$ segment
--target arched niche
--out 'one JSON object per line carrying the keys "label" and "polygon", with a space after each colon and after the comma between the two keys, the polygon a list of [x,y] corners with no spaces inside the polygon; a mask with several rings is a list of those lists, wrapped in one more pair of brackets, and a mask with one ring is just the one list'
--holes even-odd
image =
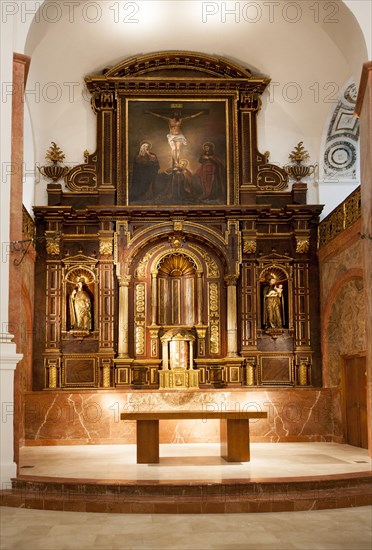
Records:
{"label": "arched niche", "polygon": [[365,296],[362,278],[355,277],[346,281],[339,289],[330,308],[330,311],[326,326],[326,333],[324,350],[325,354],[325,373],[329,387],[336,387],[340,385],[341,381],[341,376],[342,358],[345,356],[353,356],[365,351],[366,347],[365,304]]}
{"label": "arched niche", "polygon": [[184,252],[173,251],[161,258],[153,272],[156,277],[156,289],[158,300],[157,299],[156,323],[162,325],[173,325],[177,326],[182,325],[192,326],[202,322],[198,315],[198,302],[202,299],[202,295],[198,293],[198,280],[202,275],[193,258]]}

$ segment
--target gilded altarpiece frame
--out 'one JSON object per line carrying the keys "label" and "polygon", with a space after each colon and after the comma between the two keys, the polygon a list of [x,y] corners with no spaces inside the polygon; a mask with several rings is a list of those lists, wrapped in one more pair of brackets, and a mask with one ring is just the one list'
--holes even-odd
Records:
{"label": "gilded altarpiece frame", "polygon": [[[308,297],[317,290],[316,226],[321,207],[306,205],[306,184],[296,181],[288,191],[288,175],[284,169],[269,162],[269,153],[262,154],[257,148],[257,118],[269,79],[265,76],[253,76],[250,71],[228,60],[193,52],[161,52],[128,59],[85,80],[97,120],[97,149],[92,153],[84,151],[84,163],[69,170],[65,178],[66,190],[57,182],[48,183],[48,207],[35,208],[39,237],[46,240],[46,253],[40,244],[40,274],[48,295],[45,307],[37,306],[37,316],[46,316],[45,343],[35,343],[35,369],[40,371],[39,359],[44,358],[45,387],[84,387],[66,374],[65,365],[80,367],[70,359],[80,359],[91,374],[86,386],[158,389],[165,350],[164,341],[181,343],[179,349],[188,349],[201,388],[290,385],[311,385],[314,367],[316,385],[320,384],[318,310]],[[67,276],[74,257],[76,268],[89,268],[95,277],[88,288],[92,294],[92,328],[85,334],[71,328],[68,311],[68,296],[73,290]],[[194,296],[190,310],[185,316],[162,317],[157,308],[169,289],[175,308],[184,307],[185,296]],[[269,277],[274,278],[272,304],[279,302],[281,310],[265,306]],[[82,352],[76,355],[79,340]],[[269,323],[265,315],[273,315]],[[40,372],[36,386],[40,388]]]}

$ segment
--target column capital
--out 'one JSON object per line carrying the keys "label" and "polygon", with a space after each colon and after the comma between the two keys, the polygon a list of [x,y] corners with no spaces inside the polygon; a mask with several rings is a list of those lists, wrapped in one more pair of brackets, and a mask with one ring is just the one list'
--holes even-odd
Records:
{"label": "column capital", "polygon": [[229,274],[224,276],[224,280],[227,286],[236,286],[239,277],[236,275]]}
{"label": "column capital", "polygon": [[121,276],[118,276],[118,280],[120,288],[121,287],[128,287],[130,283],[131,279],[131,276],[129,275],[125,275]]}

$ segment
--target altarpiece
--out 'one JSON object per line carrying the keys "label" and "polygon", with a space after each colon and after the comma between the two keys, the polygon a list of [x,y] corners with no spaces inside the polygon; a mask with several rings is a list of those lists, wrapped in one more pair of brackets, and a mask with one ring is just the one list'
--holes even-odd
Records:
{"label": "altarpiece", "polygon": [[306,185],[299,176],[289,189],[287,170],[269,162],[269,154],[257,150],[257,122],[262,98],[270,79],[256,75],[228,60],[189,52],[163,52],[132,58],[85,80],[97,119],[97,147],[93,153],[85,152],[83,164],[63,171],[64,185],[55,176],[48,186],[48,206],[35,208],[38,237],[36,304],[35,318],[37,327],[34,344],[34,389],[103,388],[131,388],[166,389],[321,385],[319,338],[318,272],[316,251],[317,225],[321,206],[306,204]]}

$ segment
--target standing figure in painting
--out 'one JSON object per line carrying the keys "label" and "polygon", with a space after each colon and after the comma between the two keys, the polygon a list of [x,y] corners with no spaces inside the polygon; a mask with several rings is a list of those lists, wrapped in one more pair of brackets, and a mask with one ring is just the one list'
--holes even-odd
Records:
{"label": "standing figure in painting", "polygon": [[274,274],[270,274],[268,282],[264,290],[264,322],[265,328],[282,328],[285,322],[284,315],[284,307],[283,284],[277,284],[277,279]]}
{"label": "standing figure in painting", "polygon": [[181,159],[179,163],[172,168],[169,168],[159,174],[159,182],[161,183],[163,190],[155,199],[155,203],[166,204],[185,204],[197,202],[200,192],[197,178],[195,178],[191,171],[188,169],[189,163],[187,159]]}
{"label": "standing figure in painting", "polygon": [[148,140],[141,143],[139,151],[134,159],[131,192],[131,200],[144,200],[153,198],[155,189],[154,189],[159,168],[159,163],[157,157],[151,150],[152,145]]}
{"label": "standing figure in painting", "polygon": [[214,154],[214,144],[211,142],[207,142],[203,144],[203,151],[199,159],[200,166],[195,174],[199,177],[202,190],[201,200],[211,200],[221,198],[223,197],[224,168],[221,160],[218,156]]}
{"label": "standing figure in painting", "polygon": [[167,135],[168,142],[171,148],[172,154],[172,165],[173,167],[178,165],[180,161],[180,157],[181,147],[187,145],[187,141],[185,136],[183,134],[181,128],[184,121],[198,117],[204,113],[204,111],[200,111],[192,115],[181,117],[181,111],[177,110],[172,113],[173,114],[169,117],[150,111],[146,111],[146,113],[163,120],[167,122],[169,127],[169,132]]}
{"label": "standing figure in painting", "polygon": [[84,290],[84,280],[80,279],[71,294],[69,300],[71,330],[81,330],[90,331],[92,328],[92,305],[90,296],[86,290]]}

